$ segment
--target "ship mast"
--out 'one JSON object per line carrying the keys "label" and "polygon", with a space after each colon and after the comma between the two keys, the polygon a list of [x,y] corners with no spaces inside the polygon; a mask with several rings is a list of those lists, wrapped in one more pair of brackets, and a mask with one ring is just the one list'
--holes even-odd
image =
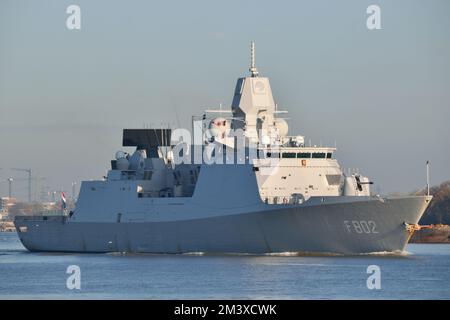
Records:
{"label": "ship mast", "polygon": [[251,53],[250,66],[249,70],[251,73],[251,77],[257,77],[258,75],[259,74],[255,65],[255,43],[253,40],[251,43]]}

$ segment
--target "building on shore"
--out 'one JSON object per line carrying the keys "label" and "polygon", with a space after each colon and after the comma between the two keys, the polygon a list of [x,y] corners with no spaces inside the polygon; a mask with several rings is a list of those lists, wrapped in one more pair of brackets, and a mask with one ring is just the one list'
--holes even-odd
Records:
{"label": "building on shore", "polygon": [[7,214],[9,211],[10,207],[17,203],[17,199],[16,198],[2,197],[0,199],[0,213],[3,215],[7,215]]}

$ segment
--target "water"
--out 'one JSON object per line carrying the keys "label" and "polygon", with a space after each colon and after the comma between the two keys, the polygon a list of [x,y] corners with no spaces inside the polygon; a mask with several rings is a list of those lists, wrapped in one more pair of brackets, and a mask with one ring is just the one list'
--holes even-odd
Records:
{"label": "water", "polygon": [[[259,299],[450,299],[450,244],[411,244],[406,250],[410,253],[399,256],[377,255],[345,257],[319,256],[312,257],[248,255],[190,255],[108,254],[65,254],[31,253],[24,249],[15,233],[0,233],[0,299],[54,299]],[[69,265],[78,265],[81,270],[81,290],[69,290],[66,286],[67,275],[66,270]],[[368,265],[378,265],[381,269],[381,290],[367,290],[366,279],[370,275],[366,273]]]}

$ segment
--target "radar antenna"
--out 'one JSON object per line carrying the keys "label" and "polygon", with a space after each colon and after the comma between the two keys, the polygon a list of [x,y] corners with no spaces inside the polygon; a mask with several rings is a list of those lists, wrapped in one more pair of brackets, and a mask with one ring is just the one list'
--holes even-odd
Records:
{"label": "radar antenna", "polygon": [[253,40],[251,43],[251,62],[249,70],[251,72],[251,76],[253,77],[257,77],[258,75],[259,74],[255,65],[255,43]]}

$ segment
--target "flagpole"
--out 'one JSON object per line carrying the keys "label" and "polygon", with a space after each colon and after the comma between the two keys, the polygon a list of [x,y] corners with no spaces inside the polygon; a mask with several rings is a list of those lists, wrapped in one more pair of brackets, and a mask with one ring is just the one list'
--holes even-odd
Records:
{"label": "flagpole", "polygon": [[63,191],[61,191],[61,210],[62,208],[63,215],[67,215],[67,204],[65,195]]}
{"label": "flagpole", "polygon": [[427,187],[427,194],[429,197],[430,193],[430,189],[429,176],[429,162],[427,159],[426,164],[426,171]]}

